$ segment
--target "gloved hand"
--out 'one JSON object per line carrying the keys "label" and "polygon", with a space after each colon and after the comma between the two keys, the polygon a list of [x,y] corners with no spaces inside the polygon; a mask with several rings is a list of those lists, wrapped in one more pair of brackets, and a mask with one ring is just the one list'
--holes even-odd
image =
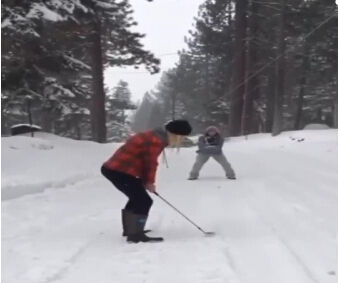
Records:
{"label": "gloved hand", "polygon": [[156,185],[154,184],[146,184],[146,186],[145,186],[147,190],[153,193],[157,192],[156,191]]}

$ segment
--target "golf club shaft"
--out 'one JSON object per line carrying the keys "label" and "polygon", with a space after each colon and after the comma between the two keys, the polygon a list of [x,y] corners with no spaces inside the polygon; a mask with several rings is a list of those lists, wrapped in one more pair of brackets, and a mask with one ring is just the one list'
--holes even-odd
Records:
{"label": "golf club shaft", "polygon": [[192,224],[198,229],[205,234],[207,234],[207,232],[206,232],[195,223],[191,220],[175,207],[160,195],[156,192],[153,193],[157,196],[171,207],[176,211],[188,221]]}

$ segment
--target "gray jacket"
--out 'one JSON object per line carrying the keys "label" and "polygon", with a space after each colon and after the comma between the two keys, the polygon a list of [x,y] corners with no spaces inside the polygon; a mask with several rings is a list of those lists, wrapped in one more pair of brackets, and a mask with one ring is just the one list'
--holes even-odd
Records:
{"label": "gray jacket", "polygon": [[213,155],[214,154],[222,154],[222,147],[224,142],[224,138],[223,138],[218,134],[214,135],[216,136],[212,136],[204,135],[199,137],[198,144],[198,148],[197,153]]}

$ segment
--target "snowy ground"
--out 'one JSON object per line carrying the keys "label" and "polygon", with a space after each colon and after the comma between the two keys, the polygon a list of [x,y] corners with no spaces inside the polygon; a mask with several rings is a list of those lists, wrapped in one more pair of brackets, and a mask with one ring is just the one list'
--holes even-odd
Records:
{"label": "snowy ground", "polygon": [[215,231],[217,236],[208,238],[154,195],[154,203],[147,227],[153,229],[152,235],[164,236],[165,242],[157,244],[127,244],[121,236],[120,211],[126,200],[109,182],[99,175],[99,167],[118,145],[100,145],[90,142],[74,141],[40,133],[37,138],[23,137],[2,138],[2,283],[45,283],[54,282],[67,283],[158,282],[263,283],[338,283],[338,130],[314,130],[284,133],[280,136],[258,135],[233,139],[224,145],[224,150],[237,173],[238,180],[232,181],[225,179],[219,166],[212,160],[207,163],[198,182],[185,180],[195,158],[195,148],[183,149],[178,153],[168,150],[169,170],[161,164],[158,179],[158,192],[179,208],[207,231]]}

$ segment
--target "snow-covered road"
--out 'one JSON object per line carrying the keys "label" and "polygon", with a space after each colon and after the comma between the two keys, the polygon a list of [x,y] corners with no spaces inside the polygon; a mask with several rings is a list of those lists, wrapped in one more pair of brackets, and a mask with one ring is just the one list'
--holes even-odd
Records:
{"label": "snow-covered road", "polygon": [[[195,148],[183,149],[178,153],[168,150],[169,169],[161,165],[158,178],[158,192],[206,230],[216,232],[216,236],[208,238],[168,206],[155,196],[147,227],[153,229],[152,235],[164,236],[166,242],[154,244],[127,244],[121,236],[120,211],[126,200],[109,182],[99,175],[99,166],[111,153],[117,145],[100,145],[88,142],[72,141],[48,135],[42,135],[33,141],[30,137],[2,138],[2,283],[43,283],[56,282],[65,283],[160,282],[303,283],[338,283],[338,130],[332,130],[289,132],[273,138],[268,135],[252,135],[249,139],[237,138],[224,144],[224,151],[239,177],[236,181],[227,180],[218,164],[210,160],[203,169],[200,180],[194,181],[185,180],[195,158]],[[306,138],[299,143],[296,138]]]}

